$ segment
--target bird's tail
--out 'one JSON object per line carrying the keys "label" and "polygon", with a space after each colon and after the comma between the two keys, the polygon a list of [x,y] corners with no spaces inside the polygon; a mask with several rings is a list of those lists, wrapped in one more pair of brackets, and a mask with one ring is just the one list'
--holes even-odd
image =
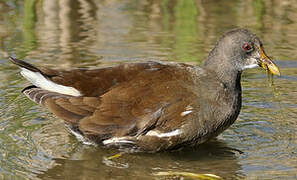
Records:
{"label": "bird's tail", "polygon": [[[24,61],[20,60],[10,57],[10,60],[21,68],[21,75],[27,79],[29,81],[35,86],[43,90],[44,90],[61,94],[73,96],[80,96],[81,94],[78,90],[72,87],[59,84],[51,80],[50,76],[45,73],[41,70],[34,66]],[[27,91],[22,91],[25,92]]]}

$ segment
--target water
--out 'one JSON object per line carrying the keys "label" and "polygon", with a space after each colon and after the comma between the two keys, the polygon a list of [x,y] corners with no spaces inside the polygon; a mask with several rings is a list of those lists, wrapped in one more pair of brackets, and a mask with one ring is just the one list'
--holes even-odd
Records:
{"label": "water", "polygon": [[[169,171],[216,174],[226,179],[297,179],[297,103],[297,6],[294,0],[275,1],[271,0],[202,1],[186,0],[173,1],[131,0],[124,1],[116,0],[101,1],[97,0],[81,0],[77,1],[63,0],[26,0],[22,1],[12,0],[1,0],[0,5],[0,158],[0,179],[164,179],[153,174],[158,172]],[[123,62],[149,60],[153,59],[185,62],[200,65],[217,39],[223,32],[238,26],[249,28],[263,40],[267,54],[275,58],[283,76],[274,78],[274,85],[270,86],[265,74],[261,69],[249,70],[243,74],[243,105],[241,113],[235,124],[216,139],[197,148],[176,152],[166,152],[154,154],[125,154],[118,158],[109,160],[108,157],[117,154],[117,151],[96,147],[85,146],[80,143],[65,130],[62,121],[24,97],[20,92],[28,83],[18,74],[19,70],[6,59],[11,54],[35,64],[58,68],[106,66]]]}

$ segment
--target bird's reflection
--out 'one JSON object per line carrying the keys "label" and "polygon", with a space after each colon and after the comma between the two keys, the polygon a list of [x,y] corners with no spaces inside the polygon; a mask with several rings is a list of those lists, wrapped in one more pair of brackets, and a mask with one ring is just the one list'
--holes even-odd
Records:
{"label": "bird's reflection", "polygon": [[213,140],[195,148],[191,148],[170,152],[163,152],[154,154],[142,153],[128,154],[126,153],[119,157],[111,159],[107,158],[120,152],[115,150],[105,149],[102,147],[92,147],[80,146],[73,152],[71,154],[69,158],[63,159],[59,158],[55,160],[57,165],[38,175],[39,178],[44,179],[50,178],[53,179],[65,178],[74,179],[95,179],[99,177],[101,179],[118,178],[137,177],[143,179],[151,179],[154,173],[161,171],[183,171],[195,173],[203,173],[214,174],[227,179],[244,176],[240,173],[241,169],[241,166],[238,162],[236,157],[238,153],[232,150],[223,142],[217,140]]}

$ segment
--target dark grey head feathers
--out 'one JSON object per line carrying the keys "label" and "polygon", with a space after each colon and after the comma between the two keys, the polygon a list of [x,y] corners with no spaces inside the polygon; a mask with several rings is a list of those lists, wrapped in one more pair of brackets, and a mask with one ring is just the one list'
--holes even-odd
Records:
{"label": "dark grey head feathers", "polygon": [[224,34],[217,42],[215,46],[210,53],[203,66],[207,69],[211,69],[216,72],[219,77],[228,81],[232,77],[238,77],[233,74],[241,74],[242,70],[255,67],[259,65],[258,59],[260,58],[260,53],[258,52],[258,48],[263,45],[256,35],[245,29],[234,29]]}

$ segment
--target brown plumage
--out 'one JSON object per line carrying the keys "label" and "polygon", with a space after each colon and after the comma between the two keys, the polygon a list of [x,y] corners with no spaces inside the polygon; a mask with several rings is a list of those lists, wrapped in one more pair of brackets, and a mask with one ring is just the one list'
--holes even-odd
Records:
{"label": "brown plumage", "polygon": [[[241,96],[240,75],[245,66],[250,66],[252,62],[242,62],[232,65],[235,61],[234,57],[222,56],[232,51],[243,60],[256,56],[256,53],[248,55],[241,52],[237,55],[238,48],[227,50],[215,49],[221,46],[220,41],[229,42],[229,46],[238,46],[235,42],[250,40],[255,44],[260,42],[257,37],[246,30],[238,29],[220,39],[216,46],[206,61],[205,65],[201,68],[181,63],[171,63],[151,61],[147,62],[120,64],[116,66],[90,70],[86,69],[62,70],[55,70],[42,67],[38,68],[23,61],[11,58],[12,62],[23,68],[21,73],[35,85],[24,88],[23,93],[33,101],[44,106],[57,116],[65,121],[66,124],[83,142],[101,144],[127,150],[153,152],[168,149],[173,149],[188,145],[196,145],[202,143],[212,137],[216,136],[231,125],[236,119],[239,113],[241,105]],[[44,81],[51,83],[52,89],[43,86]],[[220,67],[214,68],[216,61],[220,62]],[[236,39],[230,43],[230,39]],[[61,88],[61,91],[55,90]]]}

